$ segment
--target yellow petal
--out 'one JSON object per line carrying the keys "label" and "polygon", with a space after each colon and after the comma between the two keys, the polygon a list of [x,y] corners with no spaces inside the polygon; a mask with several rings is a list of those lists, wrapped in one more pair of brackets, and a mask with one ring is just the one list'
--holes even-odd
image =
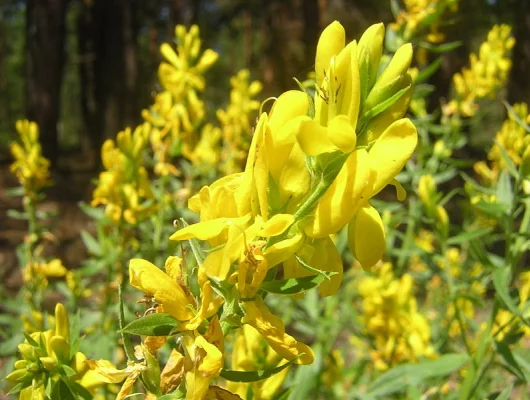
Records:
{"label": "yellow petal", "polygon": [[298,143],[305,154],[309,156],[317,156],[323,153],[329,153],[337,150],[337,146],[332,142],[328,136],[328,128],[324,127],[314,120],[305,120],[300,122],[297,137]]}
{"label": "yellow petal", "polygon": [[133,372],[134,368],[128,367],[123,370],[118,370],[114,364],[109,361],[105,360],[86,360],[86,363],[89,365],[90,369],[95,371],[101,377],[104,382],[109,383],[120,383],[125,379]]}
{"label": "yellow petal", "polygon": [[173,349],[170,354],[169,358],[164,368],[161,373],[161,389],[163,393],[167,393],[167,392],[176,388],[180,383],[184,375],[184,356],[179,352],[175,349]]}
{"label": "yellow petal", "polygon": [[171,256],[166,259],[165,265],[165,269],[166,273],[173,281],[178,282],[182,281],[182,259],[177,256]]}
{"label": "yellow petal", "polygon": [[278,214],[274,216],[263,225],[259,233],[259,236],[268,237],[279,235],[289,228],[294,222],[294,217],[289,214]]}
{"label": "yellow petal", "polygon": [[[271,109],[268,124],[273,135],[273,141],[280,139],[276,136],[289,121],[297,117],[302,116],[307,114],[309,104],[307,94],[301,91],[294,90],[290,90],[279,96]],[[289,142],[294,143],[295,139],[287,140],[284,133],[283,135],[279,135],[283,143]]]}
{"label": "yellow petal", "polygon": [[364,191],[369,183],[370,173],[370,169],[367,152],[363,149],[359,149],[350,155],[333,183],[320,200],[315,211],[314,215],[307,223],[305,227],[305,231],[308,236],[315,238],[321,238],[337,232],[350,221],[357,209],[361,206],[364,201]]}
{"label": "yellow petal", "polygon": [[375,208],[370,206],[366,207],[362,207],[357,213],[354,220],[351,221],[348,228],[348,236],[349,246],[351,251],[364,269],[368,269],[375,265],[383,256],[386,249],[386,243],[384,226],[381,217]]}
{"label": "yellow petal", "polygon": [[251,216],[250,214],[237,218],[219,218],[191,225],[179,230],[169,237],[170,240],[185,240],[193,238],[196,238],[200,240],[207,240],[215,237],[222,233],[227,228],[232,225],[241,226],[246,224],[250,220]]}
{"label": "yellow petal", "polygon": [[297,142],[292,147],[291,151],[287,160],[281,171],[279,179],[279,184],[281,200],[283,202],[290,201],[287,210],[292,211],[292,207],[296,207],[298,201],[310,190],[311,176],[306,165],[306,157]]}
{"label": "yellow petal", "polygon": [[241,400],[240,396],[220,387],[216,386],[210,386],[203,400]]}
{"label": "yellow petal", "polygon": [[325,73],[329,66],[330,61],[332,57],[337,55],[345,47],[345,31],[342,25],[338,21],[334,21],[324,29],[319,39],[317,46],[315,62],[315,69],[317,85],[320,85],[324,79]]}
{"label": "yellow petal", "polygon": [[386,185],[390,183],[401,170],[412,155],[417,145],[417,132],[416,128],[409,119],[404,118],[392,123],[375,142],[368,154],[370,167],[376,174],[372,193],[370,197],[374,196],[382,190]]}
{"label": "yellow petal", "polygon": [[356,141],[356,135],[354,129],[351,124],[349,118],[345,115],[338,115],[329,122],[327,134],[330,140],[338,149],[344,153],[349,153],[355,149]]}
{"label": "yellow petal", "polygon": [[191,310],[187,307],[189,303],[185,293],[181,287],[164,272],[148,261],[141,259],[131,259],[129,266],[130,284],[136,288],[153,297],[164,306],[164,310],[180,321],[186,321],[193,317]]}
{"label": "yellow petal", "polygon": [[314,355],[310,347],[298,341],[291,336],[285,333],[285,328],[282,319],[272,314],[266,306],[261,298],[257,297],[255,301],[242,302],[242,306],[245,312],[242,323],[251,325],[265,338],[274,351],[286,359],[291,360],[298,356],[301,356],[294,361],[298,364],[311,364],[314,359]]}
{"label": "yellow petal", "polygon": [[292,256],[300,247],[303,243],[304,236],[298,231],[294,236],[278,242],[264,250],[263,255],[267,261],[269,269],[283,262]]}
{"label": "yellow petal", "polygon": [[213,299],[213,291],[210,282],[206,281],[202,286],[201,295],[201,305],[197,313],[191,320],[187,322],[182,324],[179,328],[179,330],[187,330],[191,331],[197,329],[204,319],[208,318],[215,314],[223,302],[225,300],[221,297],[217,297],[216,299]]}
{"label": "yellow petal", "polygon": [[329,237],[322,239],[315,240],[315,251],[310,265],[321,270],[328,272],[337,272],[329,280],[325,280],[319,287],[318,289],[320,296],[324,297],[332,295],[336,293],[341,285],[343,274],[343,266],[341,258],[335,245],[331,238]]}
{"label": "yellow petal", "polygon": [[206,352],[206,356],[202,360],[198,368],[201,373],[205,376],[212,378],[219,376],[221,370],[223,366],[223,356],[219,349],[214,345],[210,343],[202,336],[195,337],[195,345],[201,348]]}

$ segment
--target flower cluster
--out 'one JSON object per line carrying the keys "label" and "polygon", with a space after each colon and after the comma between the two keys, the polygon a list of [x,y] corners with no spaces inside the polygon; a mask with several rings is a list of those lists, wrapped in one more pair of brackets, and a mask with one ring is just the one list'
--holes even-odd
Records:
{"label": "flower cluster", "polygon": [[401,32],[402,37],[406,40],[410,40],[419,35],[425,35],[425,39],[429,42],[434,43],[438,43],[442,42],[445,36],[439,30],[441,19],[445,10],[448,9],[453,12],[457,11],[458,7],[458,0],[404,0],[405,9],[400,11],[396,18],[396,22],[389,26],[394,30]]}
{"label": "flower cluster", "polygon": [[363,313],[361,317],[364,333],[370,337],[373,343],[371,355],[375,368],[384,370],[395,364],[406,361],[416,361],[423,357],[434,358],[436,354],[430,342],[431,338],[430,326],[426,318],[418,311],[416,299],[413,294],[413,279],[411,275],[405,274],[399,278],[395,277],[391,263],[385,263],[378,267],[375,275],[365,277],[358,283],[359,293],[363,300]]}
{"label": "flower cluster", "polygon": [[[159,69],[159,78],[164,91],[158,94],[155,99],[155,103],[147,110],[142,111],[143,118],[154,126],[150,138],[156,161],[155,172],[160,175],[177,174],[175,167],[167,162],[167,156],[180,152],[187,158],[193,160],[202,159],[194,155],[194,150],[202,136],[207,136],[211,142],[212,128],[208,123],[203,129],[203,133],[200,135],[205,115],[205,105],[197,94],[205,89],[204,73],[216,62],[218,57],[217,53],[210,49],[201,52],[201,44],[198,25],[193,25],[189,31],[182,25],[178,25],[175,30],[177,45],[175,50],[167,43],[162,44],[160,50],[166,61],[161,63]],[[204,145],[199,148],[204,150]]]}
{"label": "flower cluster", "polygon": [[506,153],[515,166],[518,167],[525,162],[530,164],[530,135],[528,130],[522,124],[530,124],[530,115],[528,112],[528,106],[524,103],[514,104],[512,111],[508,113],[508,119],[505,120],[500,130],[495,137],[496,142],[489,151],[488,158],[490,165],[483,161],[476,163],[474,168],[486,184],[491,184],[497,181],[501,170],[506,168],[505,162],[501,154],[500,146]]}
{"label": "flower cluster", "polygon": [[412,56],[412,47],[408,44],[401,47],[380,74],[384,27],[380,23],[368,29],[359,41],[345,44],[345,30],[337,21],[324,30],[318,44],[316,59],[316,89],[312,95],[299,91],[289,91],[278,97],[269,113],[261,113],[255,129],[244,171],[228,175],[205,187],[189,200],[189,208],[199,214],[201,222],[180,228],[170,240],[190,241],[197,263],[197,270],[184,269],[181,258],[172,256],[167,259],[164,273],[148,261],[138,259],[131,261],[129,271],[130,283],[158,303],[155,311],[169,314],[176,322],[172,332],[182,338],[175,357],[183,360],[175,385],[185,387],[188,399],[201,399],[209,389],[209,381],[221,374],[224,336],[237,328],[260,335],[276,355],[273,360],[277,366],[284,358],[288,363],[309,364],[315,359],[311,348],[288,334],[281,318],[273,314],[264,300],[267,293],[298,294],[318,285],[321,297],[334,294],[341,284],[343,267],[340,255],[331,237],[348,225],[350,247],[363,267],[370,268],[382,258],[385,248],[385,233],[381,217],[368,201],[390,183],[398,187],[398,198],[404,197],[404,190],[394,178],[410,157],[417,143],[416,129],[409,120],[402,117],[406,111],[413,83],[408,72]]}
{"label": "flower cluster", "polygon": [[149,123],[144,123],[133,131],[129,128],[117,134],[116,142],[110,139],[106,140],[101,149],[101,155],[104,171],[100,173],[98,184],[93,194],[92,206],[96,206],[101,204],[105,205],[105,212],[108,218],[115,223],[126,221],[130,224],[136,224],[139,220],[148,216],[155,207],[147,201],[153,197],[147,170],[144,164],[144,156],[143,151],[148,143],[150,128]]}
{"label": "flower cluster", "polygon": [[63,304],[57,304],[55,311],[55,328],[42,332],[35,332],[26,336],[26,341],[18,346],[22,359],[15,362],[15,370],[7,376],[6,380],[14,385],[9,393],[20,392],[19,399],[24,400],[43,400],[47,398],[61,398],[68,393],[71,398],[78,398],[74,395],[81,395],[85,398],[91,398],[90,391],[100,386],[102,382],[96,374],[89,370],[85,355],[80,352],[74,352],[75,347],[71,342],[68,316]]}
{"label": "flower cluster", "polygon": [[22,143],[14,142],[10,145],[10,150],[15,160],[10,167],[11,172],[15,174],[20,183],[24,188],[25,194],[31,196],[38,192],[50,183],[49,160],[42,156],[41,146],[39,142],[39,128],[36,123],[25,120],[19,120],[16,124],[16,128]]}
{"label": "flower cluster", "polygon": [[470,117],[476,114],[478,109],[477,100],[494,96],[500,88],[504,86],[511,68],[510,52],[515,43],[515,39],[511,35],[511,27],[507,25],[495,25],[489,32],[487,36],[487,40],[481,44],[478,55],[472,52],[470,56],[470,64],[469,68],[463,68],[461,72],[457,73],[453,76],[453,81],[456,93],[456,99],[451,100],[443,109],[444,114],[448,116],[456,114],[460,114],[465,117]]}
{"label": "flower cluster", "polygon": [[230,94],[230,103],[226,109],[219,109],[217,112],[217,117],[221,123],[222,128],[223,146],[221,157],[222,159],[222,172],[228,175],[242,170],[244,166],[244,162],[250,144],[251,134],[252,119],[261,104],[253,97],[261,92],[262,86],[259,81],[255,81],[249,82],[250,73],[247,69],[243,69],[235,76],[230,79],[230,83],[232,88]]}

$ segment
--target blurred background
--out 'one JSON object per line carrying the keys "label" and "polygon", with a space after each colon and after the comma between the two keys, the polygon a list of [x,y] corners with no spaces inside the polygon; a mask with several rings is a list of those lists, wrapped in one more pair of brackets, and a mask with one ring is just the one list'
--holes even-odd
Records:
{"label": "blurred background", "polygon": [[[208,89],[203,95],[212,113],[228,101],[229,78],[242,68],[249,68],[253,78],[264,82],[263,99],[296,86],[293,77],[304,79],[314,66],[314,53],[319,33],[331,20],[338,19],[354,39],[371,24],[380,21],[387,23],[394,21],[391,0],[149,0],[0,0],[0,162],[5,168],[9,163],[8,144],[15,136],[15,120],[25,117],[39,123],[45,156],[51,160],[54,172],[67,175],[76,172],[95,173],[98,168],[99,149],[102,142],[127,126],[132,126],[140,122],[140,111],[152,103],[155,94],[159,89],[157,82],[157,67],[161,59],[158,48],[162,42],[173,43],[175,24],[199,24],[204,48],[209,47],[220,53],[219,61],[206,76]],[[442,29],[447,35],[447,41],[463,40],[461,46],[446,56],[442,67],[432,79],[437,89],[433,94],[432,106],[436,107],[449,93],[452,75],[468,63],[469,52],[476,49],[494,23],[512,24],[516,41],[510,82],[505,97],[509,102],[530,101],[530,82],[527,75],[530,70],[530,0],[467,0],[460,2],[459,9]],[[488,127],[479,127],[478,132]]]}

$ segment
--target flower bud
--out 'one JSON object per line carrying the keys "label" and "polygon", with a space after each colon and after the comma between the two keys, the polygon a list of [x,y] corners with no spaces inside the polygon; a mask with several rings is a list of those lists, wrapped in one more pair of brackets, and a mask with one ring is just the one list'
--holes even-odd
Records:
{"label": "flower bud", "polygon": [[31,374],[30,372],[24,369],[17,369],[9,374],[5,379],[8,381],[15,382],[19,382],[23,380],[28,378]]}
{"label": "flower bud", "polygon": [[160,393],[160,367],[157,358],[152,355],[147,348],[142,346],[143,353],[148,368],[141,373],[142,381],[149,392],[154,393]]}
{"label": "flower bud", "polygon": [[26,343],[23,343],[18,345],[18,349],[25,360],[34,360],[36,359],[35,354],[35,349],[30,344]]}
{"label": "flower bud", "polygon": [[[400,47],[385,70],[383,72],[368,95],[362,110],[368,111],[380,103],[397,93],[403,86],[403,79],[407,79],[408,73],[407,73],[411,63],[413,54],[412,45],[409,43]],[[411,80],[410,75],[407,80]]]}
{"label": "flower bud", "polygon": [[17,369],[21,369],[26,368],[26,366],[30,363],[26,360],[17,360],[14,365],[14,368]]}
{"label": "flower bud", "polygon": [[366,207],[362,207],[356,214],[348,226],[348,242],[350,250],[355,257],[366,271],[374,266],[383,257],[386,247],[386,239],[384,227],[381,217],[375,208],[370,206]]}
{"label": "flower bud", "polygon": [[360,40],[357,49],[358,61],[361,79],[361,103],[362,103],[376,82],[380,60],[382,55],[383,45],[383,41],[385,33],[384,23],[380,23],[373,25],[365,31]]}
{"label": "flower bud", "polygon": [[45,357],[40,357],[39,359],[42,364],[46,370],[51,371],[57,366],[57,360],[53,357],[47,356]]}
{"label": "flower bud", "polygon": [[68,342],[64,338],[60,336],[53,336],[50,341],[50,346],[57,359],[63,363],[68,363],[70,350]]}
{"label": "flower bud", "polygon": [[57,303],[55,310],[55,323],[56,327],[55,331],[57,336],[63,337],[67,341],[69,341],[69,325],[68,316],[67,312],[64,307],[61,303]]}

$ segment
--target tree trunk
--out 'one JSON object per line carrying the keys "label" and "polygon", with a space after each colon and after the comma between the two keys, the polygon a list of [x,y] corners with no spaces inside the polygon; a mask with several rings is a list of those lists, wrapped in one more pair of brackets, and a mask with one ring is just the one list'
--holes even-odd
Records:
{"label": "tree trunk", "polygon": [[65,20],[67,0],[28,0],[26,12],[26,75],[27,117],[31,120],[37,122],[40,128],[40,136],[44,156],[51,160],[52,167],[57,159],[59,151],[57,129],[60,110],[60,90],[65,60]]}
{"label": "tree trunk", "polygon": [[83,101],[83,108],[85,120],[94,148],[99,149],[105,138],[112,138],[127,126],[131,126],[139,121],[139,107],[137,99],[138,68],[135,21],[135,1],[121,0],[97,0],[87,6],[80,14],[78,24],[79,30],[80,74],[84,96]]}

